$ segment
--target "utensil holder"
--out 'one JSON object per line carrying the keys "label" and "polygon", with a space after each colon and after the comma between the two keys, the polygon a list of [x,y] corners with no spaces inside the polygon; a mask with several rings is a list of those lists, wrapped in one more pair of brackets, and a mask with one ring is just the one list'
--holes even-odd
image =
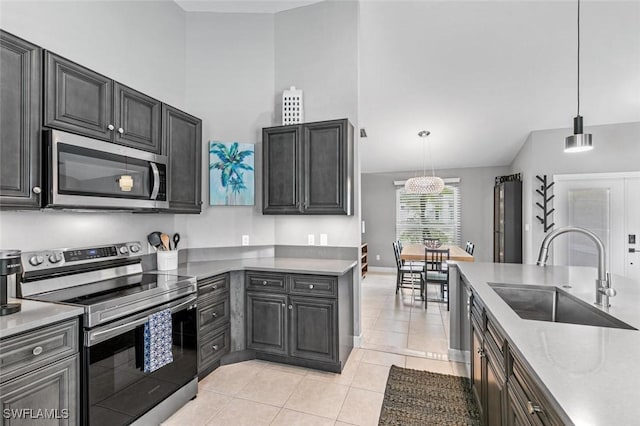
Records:
{"label": "utensil holder", "polygon": [[177,269],[178,265],[178,250],[173,250],[169,251],[157,251],[157,270],[164,271]]}

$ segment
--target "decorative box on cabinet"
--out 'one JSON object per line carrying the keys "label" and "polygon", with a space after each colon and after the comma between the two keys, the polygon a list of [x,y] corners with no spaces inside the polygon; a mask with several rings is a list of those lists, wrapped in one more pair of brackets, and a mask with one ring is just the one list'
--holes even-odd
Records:
{"label": "decorative box on cabinet", "polygon": [[230,351],[230,293],[229,288],[230,282],[229,273],[198,280],[198,375],[200,380],[219,366],[220,358]]}
{"label": "decorative box on cabinet", "polygon": [[39,208],[41,200],[41,150],[40,141],[41,119],[41,72],[42,50],[37,46],[10,34],[0,30],[0,62],[3,68],[0,77],[0,208]]}
{"label": "decorative box on cabinet", "polygon": [[50,52],[45,52],[45,126],[73,132],[86,136],[160,154],[164,152],[161,143],[161,102],[112,80],[98,73]]}
{"label": "decorative box on cabinet", "polygon": [[78,319],[73,319],[3,339],[0,343],[0,363],[3,367],[0,371],[0,408],[3,413],[7,410],[31,409],[34,414],[39,409],[53,410],[60,417],[58,425],[73,425],[80,424],[79,415],[79,340]]}
{"label": "decorative box on cabinet", "polygon": [[281,126],[263,129],[263,214],[303,214],[352,215],[354,162],[353,145],[353,127],[347,119],[342,119],[289,126]]}
{"label": "decorative box on cabinet", "polygon": [[352,289],[346,275],[342,277],[307,275],[291,275],[255,272],[251,271],[245,274],[246,291],[246,328],[247,348],[255,351],[258,358],[336,372],[341,372],[353,346],[353,326]]}

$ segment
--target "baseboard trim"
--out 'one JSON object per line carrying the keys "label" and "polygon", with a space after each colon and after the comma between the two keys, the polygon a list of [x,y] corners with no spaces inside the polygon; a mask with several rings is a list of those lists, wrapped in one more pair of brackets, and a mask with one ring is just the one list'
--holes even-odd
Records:
{"label": "baseboard trim", "polygon": [[361,333],[362,334],[355,336],[354,334],[353,339],[353,347],[356,348],[356,347],[360,347],[362,342],[363,334]]}
{"label": "baseboard trim", "polygon": [[448,351],[448,356],[450,361],[460,362],[465,363],[469,363],[470,361],[470,352],[468,351],[459,350],[450,348]]}
{"label": "baseboard trim", "polygon": [[384,273],[394,273],[396,272],[396,268],[390,267],[377,267],[369,266],[368,269],[369,272]]}

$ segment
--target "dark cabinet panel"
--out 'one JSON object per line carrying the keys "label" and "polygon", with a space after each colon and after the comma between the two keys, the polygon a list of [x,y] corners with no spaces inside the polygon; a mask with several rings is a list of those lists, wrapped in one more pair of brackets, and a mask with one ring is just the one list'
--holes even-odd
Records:
{"label": "dark cabinet panel", "polygon": [[0,207],[23,208],[38,208],[40,204],[41,180],[40,168],[41,150],[40,144],[41,136],[41,64],[42,52],[40,48],[8,33],[0,31]]}
{"label": "dark cabinet panel", "polygon": [[505,380],[503,374],[497,366],[493,357],[487,354],[486,361],[486,424],[489,426],[502,426],[504,417]]}
{"label": "dark cabinet panel", "polygon": [[201,379],[205,377],[218,366],[221,358],[230,351],[230,322],[231,310],[229,286],[231,281],[228,273],[215,276],[198,279],[198,374]]}
{"label": "dark cabinet panel", "polygon": [[201,213],[201,170],[202,124],[201,120],[163,103],[163,140],[169,159],[169,196],[170,210],[181,213]]}
{"label": "dark cabinet panel", "polygon": [[483,378],[484,374],[483,349],[481,332],[473,320],[471,320],[471,386],[474,397],[480,412],[480,417],[484,419],[485,414],[484,405],[484,387]]}
{"label": "dark cabinet panel", "polygon": [[335,214],[348,215],[352,214],[353,185],[353,127],[347,119],[293,125],[263,129],[263,214]]}
{"label": "dark cabinet panel", "polygon": [[115,82],[114,87],[115,124],[115,137],[114,142],[123,145],[160,154],[162,150],[161,141],[161,102],[130,88]]}
{"label": "dark cabinet panel", "polygon": [[288,126],[275,128],[263,129],[263,213],[298,213],[300,206],[299,192],[300,136],[300,126]]}
{"label": "dark cabinet panel", "polygon": [[498,184],[494,188],[494,262],[499,263],[522,263],[522,181],[510,181]]}
{"label": "dark cabinet panel", "polygon": [[247,330],[247,348],[262,352],[281,355],[287,355],[288,351],[287,341],[288,321],[286,312],[287,310],[287,295],[281,294],[255,293],[248,291],[246,300],[247,304],[247,316],[246,320]]}
{"label": "dark cabinet panel", "polygon": [[96,138],[111,141],[115,128],[113,122],[113,81],[106,77],[50,52],[45,52],[45,125],[56,128]]}
{"label": "dark cabinet panel", "polygon": [[290,356],[320,361],[337,362],[337,351],[335,345],[338,331],[336,320],[336,301],[319,298],[290,296],[291,316],[291,345]]}

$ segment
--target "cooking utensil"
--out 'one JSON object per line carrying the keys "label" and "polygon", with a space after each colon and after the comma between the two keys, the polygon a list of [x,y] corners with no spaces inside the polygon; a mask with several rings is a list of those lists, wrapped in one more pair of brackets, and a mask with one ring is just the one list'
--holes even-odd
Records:
{"label": "cooking utensil", "polygon": [[176,250],[178,249],[178,245],[180,240],[180,235],[179,233],[175,233],[173,236],[174,249]]}
{"label": "cooking utensil", "polygon": [[158,248],[162,245],[161,237],[161,233],[157,231],[148,234],[147,239],[150,245],[152,245],[157,252]]}
{"label": "cooking utensil", "polygon": [[169,251],[170,249],[170,240],[168,235],[164,233],[163,232],[160,236],[161,241],[164,248],[164,250]]}

